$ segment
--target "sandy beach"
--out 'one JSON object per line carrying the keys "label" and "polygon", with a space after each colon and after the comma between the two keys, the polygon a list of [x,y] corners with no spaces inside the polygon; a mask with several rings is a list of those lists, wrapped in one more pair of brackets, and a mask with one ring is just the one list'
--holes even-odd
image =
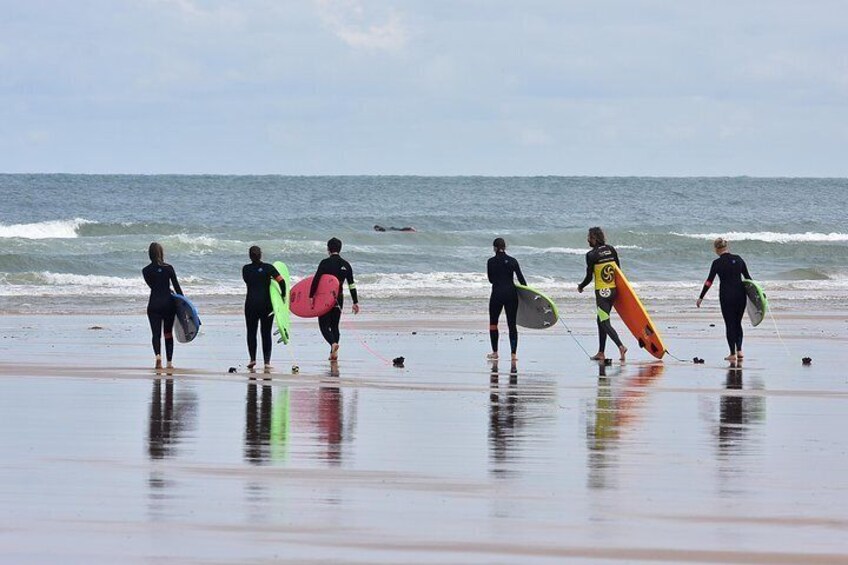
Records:
{"label": "sandy beach", "polygon": [[[769,327],[748,330],[747,357],[741,369],[727,368],[720,322],[712,311],[686,319],[658,318],[668,344],[679,358],[704,357],[707,363],[656,362],[633,349],[630,363],[602,368],[588,360],[563,328],[522,333],[518,365],[486,363],[487,337],[474,319],[394,319],[362,315],[343,329],[342,361],[331,366],[315,325],[297,320],[293,356],[278,345],[272,374],[247,374],[241,317],[224,315],[204,317],[203,333],[193,344],[177,345],[173,375],[155,375],[143,316],[0,316],[0,561],[11,563],[191,562],[384,563],[728,562],[741,563],[848,563],[848,458],[841,424],[848,401],[844,348],[845,318],[781,316],[782,342]],[[578,319],[571,327],[585,348],[595,347],[594,325]],[[379,359],[406,356],[406,368],[396,369]],[[801,367],[801,356],[814,358],[811,367]]]}

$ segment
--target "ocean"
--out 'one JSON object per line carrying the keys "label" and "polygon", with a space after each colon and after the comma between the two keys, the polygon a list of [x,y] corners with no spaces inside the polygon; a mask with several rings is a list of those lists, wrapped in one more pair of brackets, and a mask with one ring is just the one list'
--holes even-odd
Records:
{"label": "ocean", "polygon": [[[484,311],[489,289],[485,269],[493,238],[505,237],[509,253],[518,259],[529,283],[550,294],[564,310],[593,308],[591,298],[574,290],[584,274],[587,227],[600,225],[620,254],[623,267],[650,311],[678,311],[692,307],[714,256],[710,241],[720,234],[730,239],[732,250],[745,258],[753,277],[763,282],[774,309],[835,310],[848,306],[848,179],[503,177],[370,177],[43,175],[0,175],[0,313],[142,313],[148,293],[141,277],[150,241],[162,243],[185,291],[204,313],[240,312],[243,301],[242,265],[248,262],[248,246],[261,245],[265,261],[283,260],[295,279],[311,274],[325,254],[326,239],[334,236],[344,240],[343,255],[352,263],[363,307],[375,313],[475,314]],[[416,233],[374,232],[373,225],[415,227]]]}

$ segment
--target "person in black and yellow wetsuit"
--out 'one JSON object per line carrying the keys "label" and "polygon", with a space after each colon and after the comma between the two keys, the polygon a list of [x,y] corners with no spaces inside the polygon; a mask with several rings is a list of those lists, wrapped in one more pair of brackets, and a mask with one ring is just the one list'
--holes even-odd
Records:
{"label": "person in black and yellow wetsuit", "polygon": [[505,309],[507,321],[512,360],[517,360],[517,353],[518,335],[516,322],[518,306],[518,296],[514,280],[515,276],[521,285],[526,285],[526,281],[521,271],[518,261],[512,257],[506,254],[506,244],[504,238],[496,238],[493,242],[494,256],[489,259],[487,265],[488,280],[492,285],[492,289],[489,302],[489,329],[492,351],[487,357],[491,360],[498,360],[498,345],[499,337],[498,324],[501,311]]}
{"label": "person in black and yellow wetsuit", "polygon": [[343,305],[343,283],[347,281],[353,304],[352,310],[355,315],[359,312],[358,298],[351,265],[339,255],[342,248],[342,242],[334,237],[327,242],[328,257],[321,261],[314,276],[310,290],[309,297],[313,299],[322,275],[329,274],[337,278],[339,283],[336,306],[327,313],[318,318],[320,330],[324,338],[331,347],[329,361],[336,361],[338,357],[340,334],[339,328]]}
{"label": "person in black and yellow wetsuit", "polygon": [[617,295],[615,271],[615,266],[620,266],[618,255],[614,247],[606,244],[604,233],[600,227],[594,227],[589,230],[587,241],[591,249],[586,255],[586,275],[584,279],[578,286],[578,292],[582,293],[584,288],[594,279],[597,310],[597,321],[599,336],[599,352],[591,359],[601,361],[605,360],[605,349],[607,335],[611,338],[619,349],[621,362],[625,360],[627,349],[622,343],[617,333],[612,327],[610,321],[610,314]]}
{"label": "person in black and yellow wetsuit", "polygon": [[725,359],[731,362],[736,362],[744,357],[742,350],[743,334],[742,323],[747,301],[747,296],[742,280],[751,278],[744,260],[740,256],[729,253],[729,243],[723,238],[717,238],[714,242],[714,250],[719,257],[713,261],[708,277],[696,302],[696,306],[700,307],[704,297],[712,285],[717,274],[720,280],[719,296],[722,315],[724,319],[726,330],[726,337],[730,353]]}
{"label": "person in black and yellow wetsuit", "polygon": [[162,245],[156,242],[152,242],[148,250],[151,263],[142,270],[143,278],[151,290],[147,310],[147,314],[152,334],[152,344],[155,356],[155,369],[162,369],[161,346],[161,337],[164,332],[167,366],[172,369],[172,361],[174,344],[173,330],[176,314],[176,308],[170,285],[177,294],[183,294],[173,267],[164,262],[164,251]]}
{"label": "person in black and yellow wetsuit", "polygon": [[256,364],[257,340],[257,327],[261,332],[264,367],[267,372],[272,369],[270,364],[272,348],[272,306],[269,289],[271,279],[276,280],[280,285],[284,297],[286,292],[284,279],[273,265],[261,262],[262,252],[260,246],[252,246],[249,250],[250,263],[243,266],[242,273],[247,290],[244,309],[247,333],[247,342],[250,359],[247,367],[252,370]]}

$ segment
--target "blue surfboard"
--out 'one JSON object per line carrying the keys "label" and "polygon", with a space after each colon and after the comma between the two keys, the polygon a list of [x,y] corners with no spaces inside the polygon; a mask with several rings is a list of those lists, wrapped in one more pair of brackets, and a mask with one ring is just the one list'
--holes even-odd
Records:
{"label": "blue surfboard", "polygon": [[190,342],[198,335],[201,322],[196,308],[191,301],[182,295],[174,294],[173,296],[176,308],[176,318],[174,328],[177,340],[181,343],[186,343]]}

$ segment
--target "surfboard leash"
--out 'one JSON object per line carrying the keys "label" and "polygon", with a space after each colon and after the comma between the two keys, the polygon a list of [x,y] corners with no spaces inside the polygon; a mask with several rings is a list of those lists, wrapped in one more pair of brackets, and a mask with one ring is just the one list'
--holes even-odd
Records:
{"label": "surfboard leash", "polygon": [[780,332],[774,316],[770,308],[769,307],[768,313],[773,323],[775,330],[780,341],[788,357],[792,357],[792,354],[783,339]]}
{"label": "surfboard leash", "polygon": [[664,352],[675,360],[681,363],[687,364],[691,364],[692,363],[696,364],[698,363],[694,360],[685,360],[678,357],[673,354],[667,349]]}
{"label": "surfboard leash", "polygon": [[588,358],[591,359],[591,355],[583,346],[573,333],[562,317],[560,316],[558,319],[563,325],[566,329],[568,333]]}
{"label": "surfboard leash", "polygon": [[353,321],[345,320],[344,325],[352,330],[361,346],[373,356],[389,366],[392,366],[392,362],[372,349],[364,339]]}

